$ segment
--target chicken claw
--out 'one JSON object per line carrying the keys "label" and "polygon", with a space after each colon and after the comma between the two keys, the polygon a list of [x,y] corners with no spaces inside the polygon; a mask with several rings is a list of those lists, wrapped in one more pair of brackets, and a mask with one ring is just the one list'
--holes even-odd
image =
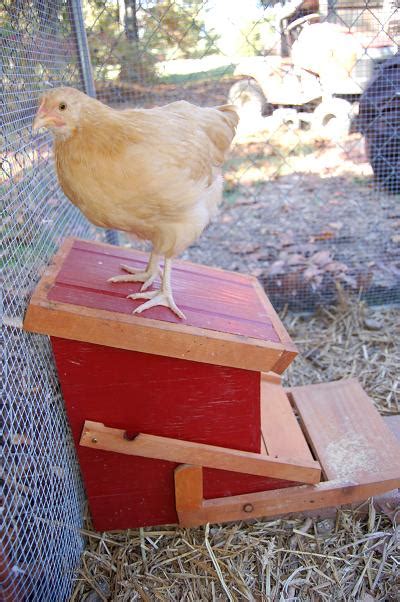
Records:
{"label": "chicken claw", "polygon": [[155,290],[142,293],[135,293],[128,295],[127,299],[128,298],[136,300],[139,299],[147,299],[149,300],[136,308],[132,313],[140,313],[155,306],[161,305],[162,306],[169,307],[178,317],[182,319],[186,319],[186,317],[182,311],[178,308],[171,293],[168,294],[162,290]]}
{"label": "chicken claw", "polygon": [[112,277],[108,279],[108,282],[114,283],[119,282],[142,282],[144,283],[140,290],[144,291],[148,289],[161,273],[159,266],[159,256],[153,252],[150,256],[148,264],[144,271],[137,268],[122,264],[120,267],[131,275],[121,275]]}
{"label": "chicken claw", "polygon": [[159,305],[170,308],[179,318],[186,319],[186,317],[182,311],[177,307],[173,297],[171,283],[171,259],[166,257],[164,265],[164,272],[162,280],[162,288],[158,290],[131,294],[127,297],[135,300],[140,299],[147,299],[147,301],[135,309],[132,313],[140,313],[147,309]]}
{"label": "chicken claw", "polygon": [[114,283],[119,282],[143,282],[141,289],[143,291],[147,290],[156,279],[161,274],[161,270],[158,269],[154,272],[145,271],[125,265],[121,265],[121,268],[130,273],[130,275],[120,275],[109,278],[108,282]]}

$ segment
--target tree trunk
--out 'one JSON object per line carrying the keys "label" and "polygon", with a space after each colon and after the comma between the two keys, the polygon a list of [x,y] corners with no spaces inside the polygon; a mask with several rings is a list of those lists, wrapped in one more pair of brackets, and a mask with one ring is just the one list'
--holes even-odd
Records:
{"label": "tree trunk", "polygon": [[137,0],[125,0],[125,5],[124,26],[126,37],[129,41],[138,43],[139,39],[138,29],[137,14]]}

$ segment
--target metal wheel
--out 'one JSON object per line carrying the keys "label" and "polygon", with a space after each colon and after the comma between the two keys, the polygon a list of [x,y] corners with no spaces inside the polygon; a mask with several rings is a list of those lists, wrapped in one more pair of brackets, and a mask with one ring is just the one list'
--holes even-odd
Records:
{"label": "metal wheel", "polygon": [[350,130],[352,115],[352,104],[345,100],[337,98],[333,98],[330,100],[321,102],[314,111],[312,121],[312,128],[318,133],[330,138],[338,138],[347,135]]}
{"label": "metal wheel", "polygon": [[256,115],[260,116],[265,116],[267,103],[266,99],[262,90],[255,80],[251,79],[247,79],[236,82],[230,89],[229,94],[229,102],[233,104],[237,107],[241,118],[248,116],[253,117]]}

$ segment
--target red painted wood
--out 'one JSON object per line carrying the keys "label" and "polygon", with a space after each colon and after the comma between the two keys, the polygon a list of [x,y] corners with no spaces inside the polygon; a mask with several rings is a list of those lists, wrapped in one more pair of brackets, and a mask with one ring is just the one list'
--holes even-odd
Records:
{"label": "red painted wood", "polygon": [[[51,338],[68,416],[76,445],[95,528],[99,531],[178,522],[175,510],[173,472],[176,465],[172,463],[79,447],[79,440],[85,419],[103,422],[111,427],[124,428],[132,432],[142,432],[252,451],[260,451],[260,374],[256,372],[217,366],[55,338]],[[205,496],[209,498],[293,485],[289,483],[248,475],[205,469]]]}
{"label": "red painted wood", "polygon": [[[281,342],[271,320],[250,279],[245,276],[186,263],[177,260],[173,262],[172,281],[175,299],[179,307],[186,313],[186,325],[251,337],[268,341]],[[112,249],[84,241],[75,241],[48,295],[49,300],[58,301],[94,308],[130,314],[141,302],[126,299],[127,294],[140,291],[141,283],[107,283],[109,277],[123,273],[119,264],[125,263],[141,268],[145,266],[147,256],[139,252],[117,248]],[[170,322],[181,323],[180,319],[168,309],[163,307],[155,307],[141,314],[142,319],[150,318]]]}
{"label": "red painted wood", "polygon": [[[147,476],[145,497],[138,492],[127,491],[113,495],[95,496],[89,498],[89,505],[95,528],[99,531],[114,530],[121,530],[143,526],[150,526],[160,524],[173,524],[177,522],[177,517],[174,509],[175,501],[172,477],[174,464],[168,470],[159,463],[158,467],[148,467],[151,471],[151,477]],[[237,473],[227,473],[227,479],[226,495],[255,492],[293,486],[297,484],[286,481],[275,481],[249,475],[241,475]],[[209,487],[212,483],[209,471],[204,469],[204,480],[205,498],[210,499],[216,497]],[[143,474],[138,471],[138,480]],[[162,503],[159,502],[162,495]]]}

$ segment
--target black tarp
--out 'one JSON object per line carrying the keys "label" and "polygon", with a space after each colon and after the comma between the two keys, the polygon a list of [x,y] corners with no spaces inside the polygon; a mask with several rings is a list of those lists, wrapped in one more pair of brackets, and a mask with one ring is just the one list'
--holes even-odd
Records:
{"label": "black tarp", "polygon": [[379,71],[367,87],[361,98],[358,123],[360,131],[364,133],[369,160],[373,169],[376,180],[387,191],[393,193],[400,193],[400,52],[379,67]]}

